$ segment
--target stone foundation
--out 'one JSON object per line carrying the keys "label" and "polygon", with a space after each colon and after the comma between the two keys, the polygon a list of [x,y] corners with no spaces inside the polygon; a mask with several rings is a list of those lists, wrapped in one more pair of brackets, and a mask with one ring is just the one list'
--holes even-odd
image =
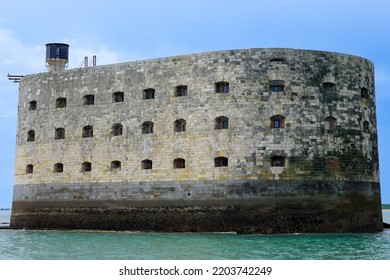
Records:
{"label": "stone foundation", "polygon": [[[141,199],[140,189],[136,189],[131,185],[114,185],[104,192],[120,193],[127,189],[128,197],[132,196],[136,199],[125,199],[121,194],[117,199],[96,200],[89,197],[98,194],[98,189],[105,189],[105,186],[93,186],[97,189],[74,186],[61,190],[60,186],[46,187],[45,195],[39,199],[14,201],[11,226],[28,228],[122,230],[169,232],[223,232],[232,231],[242,233],[282,233],[305,232],[376,232],[382,230],[382,216],[378,183],[354,182],[325,182],[321,181],[269,182],[250,181],[252,182],[221,182],[213,187],[206,182],[196,183],[187,182],[178,187],[166,187],[167,182],[156,182],[142,187],[158,194],[159,198],[143,193],[145,199]],[[77,192],[79,199],[63,199],[68,195]],[[14,190],[21,195],[27,186],[19,186]],[[191,194],[185,186],[194,188]],[[45,186],[33,186],[44,190]]]}

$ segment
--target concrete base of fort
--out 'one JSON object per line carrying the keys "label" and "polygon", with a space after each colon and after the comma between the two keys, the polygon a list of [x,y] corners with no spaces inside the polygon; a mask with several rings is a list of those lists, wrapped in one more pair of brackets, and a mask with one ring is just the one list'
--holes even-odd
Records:
{"label": "concrete base of fort", "polygon": [[11,227],[42,229],[83,229],[176,232],[217,232],[264,233],[325,232],[377,232],[383,230],[380,191],[379,183],[373,182],[305,180],[289,181],[254,181],[239,181],[211,182],[203,181],[174,183],[170,182],[117,183],[91,184],[86,185],[74,184],[17,185],[14,189],[14,198],[11,221]]}

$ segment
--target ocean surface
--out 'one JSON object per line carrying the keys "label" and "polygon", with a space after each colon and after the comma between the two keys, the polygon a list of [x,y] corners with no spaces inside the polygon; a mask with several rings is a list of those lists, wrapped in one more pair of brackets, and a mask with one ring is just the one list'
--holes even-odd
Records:
{"label": "ocean surface", "polygon": [[[68,260],[129,260],[133,259],[142,260],[203,260],[207,259],[216,260],[258,260],[262,259],[277,260],[372,260],[390,260],[390,228],[379,233],[365,234],[315,234],[239,235],[232,233],[149,233],[127,232],[89,231],[56,231],[20,230],[0,229],[0,260]],[[7,226],[10,218],[10,211],[0,210],[0,226]],[[383,210],[383,219],[386,223],[390,223],[390,210]]]}

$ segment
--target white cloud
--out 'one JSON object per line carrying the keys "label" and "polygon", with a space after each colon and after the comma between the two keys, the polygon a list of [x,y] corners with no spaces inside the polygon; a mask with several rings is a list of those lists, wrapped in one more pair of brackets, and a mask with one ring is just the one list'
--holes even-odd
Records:
{"label": "white cloud", "polygon": [[14,35],[10,30],[0,29],[0,60],[2,63],[1,69],[6,67],[11,70],[20,69],[19,71],[24,72],[34,72],[43,70],[44,64],[44,60],[43,56],[45,52],[44,46],[26,46],[18,39]]}

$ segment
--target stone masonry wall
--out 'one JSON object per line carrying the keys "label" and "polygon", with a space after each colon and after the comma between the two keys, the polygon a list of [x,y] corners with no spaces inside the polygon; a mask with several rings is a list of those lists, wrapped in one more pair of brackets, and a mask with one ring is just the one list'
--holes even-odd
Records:
{"label": "stone masonry wall", "polygon": [[[209,200],[211,196],[210,186],[218,185],[222,194],[224,186],[237,185],[242,186],[247,182],[269,182],[269,187],[278,182],[322,182],[351,182],[377,184],[373,193],[363,189],[361,195],[378,202],[379,188],[376,118],[373,63],[355,56],[329,52],[287,49],[248,49],[204,53],[71,70],[55,73],[43,73],[24,77],[20,83],[14,204],[35,201],[106,201],[181,200]],[[215,120],[221,116],[228,117],[228,128],[215,130]],[[186,120],[185,131],[175,132],[175,120]],[[84,126],[93,126],[93,137],[81,137]],[[175,87],[187,85],[186,96],[175,96]],[[142,134],[144,122],[153,122],[153,133]],[[55,128],[65,128],[65,139],[55,139]],[[122,135],[112,136],[113,124],[122,124]],[[144,89],[155,89],[154,99],[144,99]],[[185,160],[185,168],[174,168],[174,161],[177,157]],[[94,95],[94,105],[83,105],[85,95]],[[112,95],[117,92],[123,92],[123,102],[114,102]],[[152,169],[142,169],[142,160],[152,160]],[[224,157],[228,162],[216,167],[215,158]],[[121,161],[120,170],[111,170],[112,161]],[[83,162],[91,163],[91,171],[82,172]],[[55,163],[63,163],[63,172],[54,172]],[[66,98],[66,106],[56,106],[57,98]],[[35,133],[34,141],[26,141],[31,130]],[[218,82],[224,82],[228,89],[219,88]],[[30,101],[36,101],[36,109],[31,110]],[[32,173],[26,172],[27,165],[33,165]],[[296,196],[290,189],[288,196]],[[14,206],[15,220],[18,212]]]}

